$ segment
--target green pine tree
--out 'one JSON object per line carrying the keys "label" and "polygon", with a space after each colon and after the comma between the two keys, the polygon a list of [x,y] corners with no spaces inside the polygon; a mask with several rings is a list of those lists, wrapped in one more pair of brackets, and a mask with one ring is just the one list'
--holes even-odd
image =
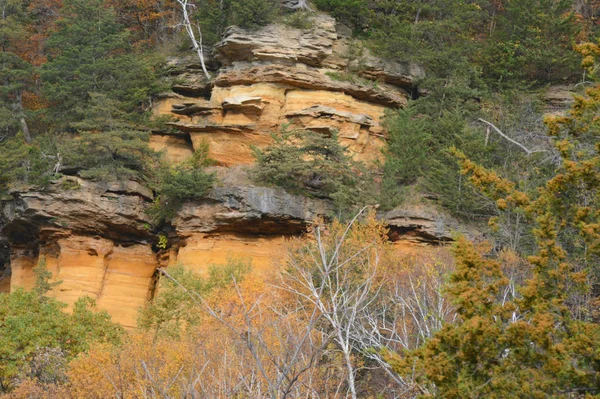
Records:
{"label": "green pine tree", "polygon": [[51,111],[60,129],[68,127],[70,123],[78,122],[84,119],[94,98],[92,93],[98,93],[117,103],[120,109],[127,114],[131,114],[145,104],[152,93],[158,89],[156,85],[156,71],[151,62],[133,50],[130,44],[128,30],[118,23],[116,14],[112,8],[107,8],[102,0],[65,0],[61,11],[62,17],[57,23],[59,28],[47,40],[48,62],[42,67],[41,76],[44,92],[51,105]]}

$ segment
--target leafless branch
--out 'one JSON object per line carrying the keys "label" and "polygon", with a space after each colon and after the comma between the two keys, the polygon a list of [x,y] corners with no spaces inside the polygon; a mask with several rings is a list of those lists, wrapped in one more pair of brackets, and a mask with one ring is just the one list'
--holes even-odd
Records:
{"label": "leafless branch", "polygon": [[499,135],[511,143],[516,145],[527,153],[527,155],[530,155],[534,153],[543,152],[548,152],[545,150],[531,150],[526,147],[522,144],[516,141],[505,134],[497,127],[493,124],[481,118],[478,118],[478,122],[479,121],[485,124],[489,127],[490,127]]}

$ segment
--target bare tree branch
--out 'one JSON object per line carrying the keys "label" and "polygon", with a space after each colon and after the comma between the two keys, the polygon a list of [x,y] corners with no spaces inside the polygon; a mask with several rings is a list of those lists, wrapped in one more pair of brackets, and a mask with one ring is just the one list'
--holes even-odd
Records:
{"label": "bare tree branch", "polygon": [[299,10],[305,10],[310,12],[314,12],[308,4],[307,0],[284,0],[283,2],[283,6],[289,9]]}
{"label": "bare tree branch", "polygon": [[[544,150],[531,150],[526,147],[522,144],[516,141],[505,134],[497,127],[493,124],[492,123],[480,118],[478,118],[478,122],[479,121],[487,125],[487,126],[492,128],[495,132],[508,141],[516,145],[527,153],[527,155],[530,155],[534,153],[543,152],[548,152]],[[488,131],[486,133],[490,131],[488,129]]]}

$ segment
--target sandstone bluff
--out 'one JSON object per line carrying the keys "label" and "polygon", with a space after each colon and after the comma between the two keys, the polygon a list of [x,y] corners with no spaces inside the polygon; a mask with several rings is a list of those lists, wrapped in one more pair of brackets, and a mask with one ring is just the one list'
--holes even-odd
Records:
{"label": "sandstone bluff", "polygon": [[[178,76],[172,91],[156,101],[154,112],[158,115],[171,115],[178,133],[154,132],[150,145],[157,150],[164,150],[169,160],[178,161],[188,158],[201,143],[209,143],[210,158],[216,159],[219,182],[205,200],[186,203],[170,224],[168,249],[157,248],[158,237],[148,229],[149,219],[144,210],[154,197],[151,191],[134,181],[99,183],[68,175],[54,182],[45,191],[15,190],[1,203],[0,226],[0,291],[32,286],[35,278],[32,269],[42,255],[49,268],[62,283],[53,293],[59,299],[72,305],[81,295],[90,295],[120,323],[128,327],[135,326],[137,311],[153,294],[157,268],[178,263],[201,272],[210,264],[222,264],[230,254],[250,257],[256,270],[267,270],[280,252],[285,237],[301,235],[316,216],[326,215],[331,205],[327,201],[292,195],[280,189],[254,186],[246,177],[243,166],[253,163],[251,146],[264,147],[272,141],[270,133],[286,125],[327,133],[334,129],[356,159],[371,163],[379,159],[387,137],[382,122],[386,109],[404,106],[417,90],[413,82],[423,74],[416,65],[382,62],[365,51],[358,57],[349,56],[356,45],[330,17],[317,15],[312,29],[301,30],[275,24],[252,33],[232,26],[215,49],[209,62],[215,78],[207,82],[194,58],[170,59],[171,74]],[[429,209],[405,207],[381,215],[403,245],[450,240],[458,225],[448,217]],[[360,62],[360,76],[350,80],[339,79],[340,74],[351,69]]]}

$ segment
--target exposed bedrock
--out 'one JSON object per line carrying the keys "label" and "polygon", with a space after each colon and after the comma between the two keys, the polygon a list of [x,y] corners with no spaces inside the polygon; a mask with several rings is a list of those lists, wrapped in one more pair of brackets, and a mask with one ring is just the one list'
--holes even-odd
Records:
{"label": "exposed bedrock", "polygon": [[[180,132],[175,134],[165,132],[152,136],[152,147],[165,150],[170,159],[178,161],[187,157],[202,143],[208,143],[211,157],[223,166],[246,165],[253,163],[252,146],[263,148],[272,142],[271,134],[280,130],[282,126],[307,129],[328,134],[337,130],[342,143],[349,148],[355,159],[369,163],[381,159],[381,150],[385,145],[386,132],[381,123],[386,109],[404,107],[417,89],[415,82],[423,76],[422,70],[414,64],[384,61],[373,56],[357,42],[340,32],[333,18],[319,13],[314,18],[313,28],[302,30],[279,24],[272,24],[256,31],[249,31],[236,27],[229,28],[223,40],[214,47],[214,59],[221,65],[211,82],[206,82],[193,61],[173,60],[174,74],[179,73],[178,84],[156,104],[154,110],[157,115],[169,115],[174,119],[170,124]],[[360,54],[355,54],[357,48],[361,48]]]}
{"label": "exposed bedrock", "polygon": [[[424,73],[412,63],[393,63],[375,58],[366,49],[356,54],[359,44],[344,34],[329,16],[315,15],[313,29],[301,30],[277,24],[252,32],[233,27],[215,47],[208,64],[215,78],[207,83],[196,60],[187,56],[170,60],[171,74],[177,78],[172,90],[155,103],[154,114],[171,116],[172,130],[153,133],[150,146],[165,153],[172,162],[187,160],[204,142],[209,144],[209,156],[217,161],[218,183],[205,199],[186,203],[161,233],[153,231],[146,210],[154,198],[152,191],[135,181],[100,183],[73,176],[62,177],[43,190],[28,188],[15,189],[0,201],[0,292],[33,286],[35,279],[33,269],[43,256],[56,281],[63,281],[52,293],[70,305],[83,295],[89,295],[119,323],[134,328],[138,309],[151,298],[158,267],[181,264],[203,274],[212,265],[222,265],[231,257],[248,258],[258,272],[270,272],[283,258],[285,241],[290,237],[301,237],[317,217],[331,215],[332,208],[329,201],[290,194],[279,188],[257,186],[247,178],[245,166],[253,163],[252,146],[265,147],[272,142],[271,134],[286,126],[327,134],[336,133],[355,159],[370,163],[381,159],[387,135],[382,122],[386,110],[404,106],[417,89],[415,83]],[[451,240],[455,231],[461,231],[459,223],[432,210],[419,208],[403,208],[379,215],[389,226],[391,239],[401,244],[397,248],[418,248]],[[159,234],[168,236],[168,248],[158,248]]]}

